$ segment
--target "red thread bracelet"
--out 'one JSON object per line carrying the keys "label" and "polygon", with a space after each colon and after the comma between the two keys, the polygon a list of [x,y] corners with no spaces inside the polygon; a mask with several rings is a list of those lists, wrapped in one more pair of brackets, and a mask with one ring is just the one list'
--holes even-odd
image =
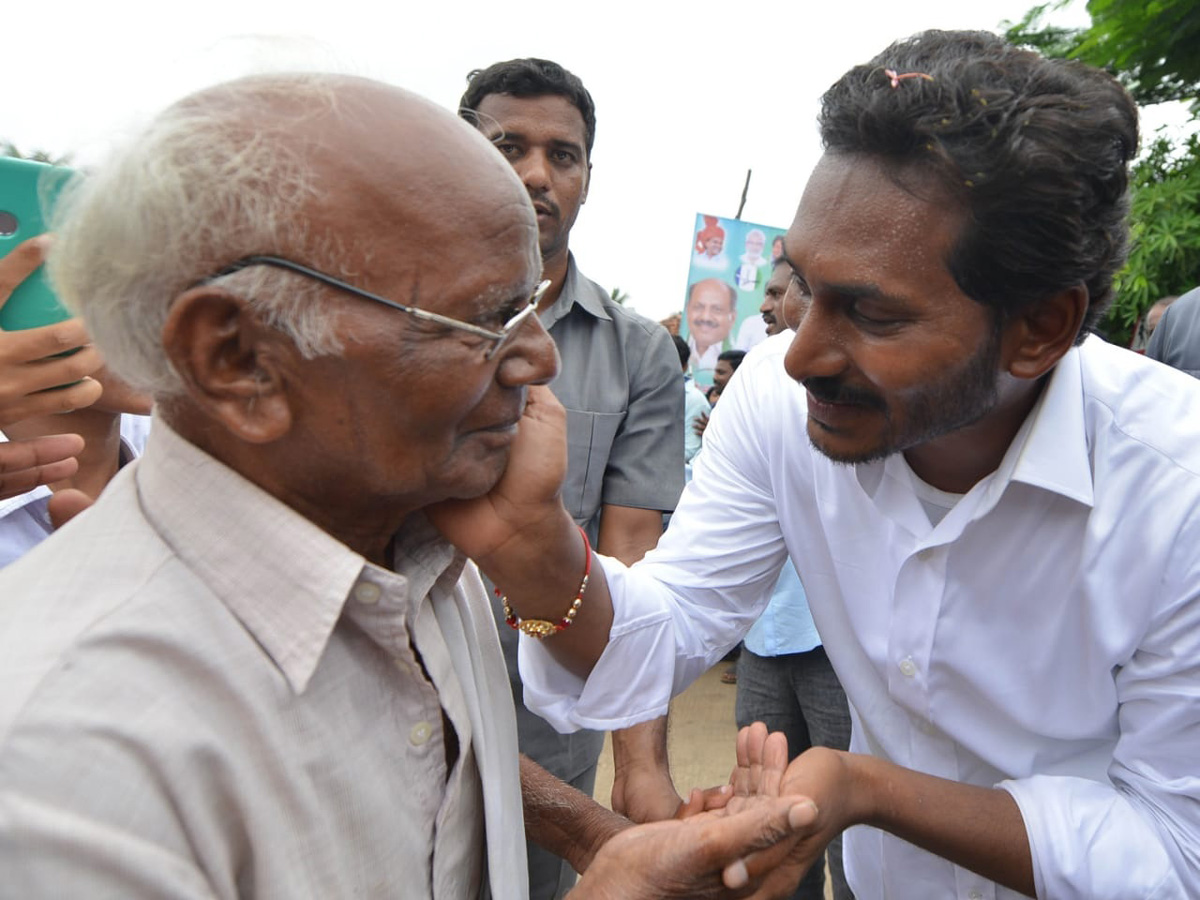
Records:
{"label": "red thread bracelet", "polygon": [[570,626],[582,604],[582,600],[590,578],[592,551],[586,532],[579,528],[584,543],[585,553],[585,568],[582,580],[572,603],[564,617],[557,622],[539,619],[520,619],[509,605],[507,595],[500,596],[506,623],[511,627],[534,638],[543,639],[564,630]]}

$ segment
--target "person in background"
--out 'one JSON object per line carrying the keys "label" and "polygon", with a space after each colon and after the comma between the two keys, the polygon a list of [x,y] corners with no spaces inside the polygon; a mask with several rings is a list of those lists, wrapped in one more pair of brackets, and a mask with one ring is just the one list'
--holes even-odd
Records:
{"label": "person in background", "polygon": [[1161,298],[1153,304],[1137,322],[1130,344],[1130,349],[1140,353],[1145,353],[1150,340],[1162,317],[1167,308],[1177,300],[1178,296],[1170,295]]}
{"label": "person in background", "polygon": [[[730,380],[746,356],[746,352],[741,350],[726,350],[719,355],[713,373],[713,385],[708,389],[707,398],[711,409],[727,386]],[[693,430],[696,435],[702,437],[709,422],[709,413],[704,413],[693,425]]]}
{"label": "person in background", "polygon": [[[473,72],[459,106],[460,114],[481,129],[521,180],[537,214],[543,275],[551,282],[539,305],[539,317],[557,346],[562,368],[550,387],[567,411],[568,473],[562,495],[597,551],[632,564],[655,546],[662,532],[663,515],[673,510],[684,481],[683,398],[672,339],[661,326],[614,302],[608,292],[581,274],[570,249],[570,233],[589,192],[596,115],[592,97],[578,77],[552,61],[530,58],[504,61]],[[599,730],[561,734],[524,707],[517,661],[517,631],[508,627],[501,603],[495,609],[517,710],[519,743],[523,754],[590,796],[604,739]],[[528,848],[531,900],[563,896],[575,879],[571,865],[532,843]]]}
{"label": "person in background", "polygon": [[1200,379],[1200,287],[1184,294],[1164,309],[1147,345],[1146,356]]}
{"label": "person in background", "polygon": [[690,350],[686,342],[677,335],[673,335],[673,342],[679,355],[683,375],[684,391],[684,461],[690,474],[690,464],[702,446],[702,429],[697,431],[696,426],[702,418],[707,416],[711,407],[703,392],[697,387],[688,371],[688,365]]}

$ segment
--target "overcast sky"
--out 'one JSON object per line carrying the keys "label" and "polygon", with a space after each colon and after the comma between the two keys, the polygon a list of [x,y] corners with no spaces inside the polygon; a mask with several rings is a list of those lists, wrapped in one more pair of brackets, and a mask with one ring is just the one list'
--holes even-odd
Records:
{"label": "overcast sky", "polygon": [[[332,0],[319,4],[293,0],[216,0],[187,4],[145,0],[39,3],[8,0],[3,18],[5,86],[0,96],[0,136],[26,150],[43,149],[91,164],[162,106],[199,87],[255,71],[292,68],[331,69],[378,78],[413,90],[449,107],[456,106],[469,70],[501,59],[533,55],[555,59],[581,77],[596,101],[598,120],[591,191],[570,241],[583,272],[604,285],[628,291],[635,308],[657,319],[681,308],[696,212],[734,216],[748,167],[754,172],[743,219],[786,228],[820,151],[814,122],[819,94],[851,65],[867,60],[894,39],[929,27],[1000,30],[1002,20],[1018,20],[1034,0],[793,0],[776,4],[698,0],[686,3],[616,0],[594,3],[531,3]],[[1086,23],[1081,3],[1065,20]]]}

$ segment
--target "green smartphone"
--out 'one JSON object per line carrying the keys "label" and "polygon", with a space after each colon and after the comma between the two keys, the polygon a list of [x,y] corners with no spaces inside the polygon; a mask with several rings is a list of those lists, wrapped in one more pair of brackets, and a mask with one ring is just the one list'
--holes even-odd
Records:
{"label": "green smartphone", "polygon": [[[44,233],[55,203],[62,189],[77,174],[71,169],[23,159],[0,157],[0,258],[4,257],[23,241]],[[12,295],[0,309],[0,330],[14,331],[52,324],[69,318],[71,314],[59,302],[46,278],[44,267],[40,267],[16,287]]]}

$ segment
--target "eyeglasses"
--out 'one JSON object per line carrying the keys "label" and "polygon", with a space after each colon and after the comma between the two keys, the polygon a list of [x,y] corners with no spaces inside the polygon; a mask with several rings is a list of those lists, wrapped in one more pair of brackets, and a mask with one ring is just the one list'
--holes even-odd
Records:
{"label": "eyeglasses", "polygon": [[463,331],[493,341],[484,358],[489,361],[505,346],[524,321],[536,311],[538,303],[551,285],[551,280],[544,280],[537,285],[527,303],[504,323],[499,330],[491,330],[450,317],[400,303],[358,288],[322,272],[284,258],[270,255],[253,255],[236,261],[200,283],[206,284],[251,266],[269,266],[285,270],[308,277],[361,298],[369,300],[406,313],[420,319]]}

